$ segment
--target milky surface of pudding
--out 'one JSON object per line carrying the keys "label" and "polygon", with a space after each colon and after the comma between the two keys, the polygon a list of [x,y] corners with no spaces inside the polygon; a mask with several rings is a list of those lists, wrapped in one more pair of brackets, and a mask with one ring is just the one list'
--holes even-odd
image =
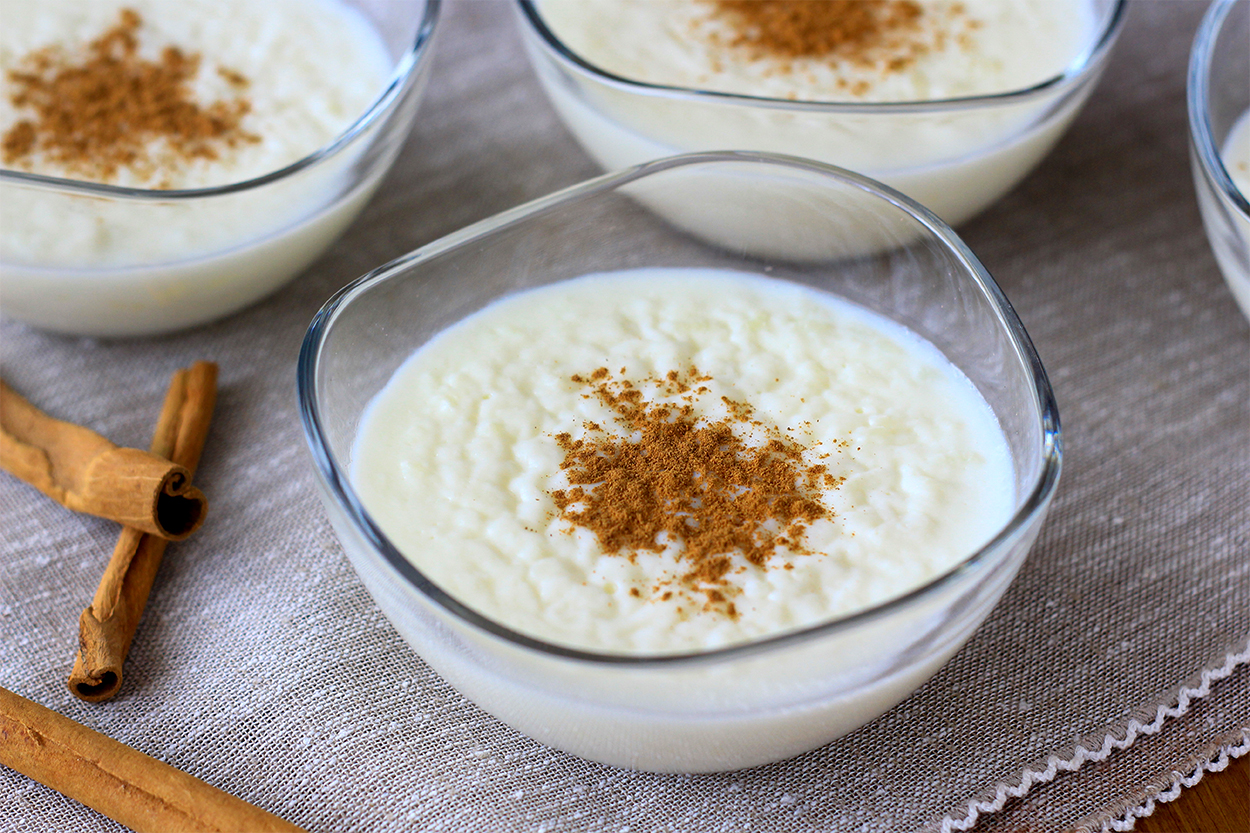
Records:
{"label": "milky surface of pudding", "polygon": [[[335,142],[378,101],[397,62],[378,31],[358,11],[337,0],[109,0],[105,2],[0,0],[0,133],[4,168],[85,183],[143,189],[139,198],[6,179],[0,187],[0,273],[7,315],[50,330],[89,336],[130,336],[172,331],[218,318],[272,292],[308,265],[353,219],[377,186],[386,163],[355,164],[387,121],[379,118],[325,158],[259,185],[250,181],[283,170]],[[214,188],[245,182],[249,186],[221,194],[160,197],[167,190]]]}
{"label": "milky surface of pudding", "polygon": [[[951,2],[896,0],[801,0],[790,13],[742,15],[744,3],[720,3],[715,0],[538,0],[542,19],[571,51],[597,67],[630,80],[668,86],[792,100],[823,101],[923,101],[995,94],[1028,88],[1061,74],[1086,44],[1093,20],[1089,4],[1083,0],[955,0]],[[836,46],[829,54],[809,54],[827,43]],[[821,30],[841,29],[841,38],[826,38]],[[874,30],[871,10],[876,8],[883,21]],[[762,10],[772,4],[745,2]]]}
{"label": "milky surface of pudding", "polygon": [[405,557],[448,594],[497,623],[552,643],[609,653],[664,654],[732,645],[812,625],[894,598],[943,573],[983,546],[1010,519],[1015,503],[1012,461],[1001,428],[972,383],[927,342],[910,331],[826,293],[745,273],[698,269],[647,269],[592,275],[505,297],[442,332],[408,358],[365,410],[353,449],[349,476],[368,513]]}
{"label": "milky surface of pudding", "polygon": [[[1244,315],[1250,318],[1250,261],[1247,254],[1250,250],[1250,216],[1226,196],[1218,197],[1199,186],[1199,198],[1214,254],[1232,292]],[[1250,200],[1250,110],[1241,115],[1231,129],[1220,153],[1223,164],[1234,187],[1246,200]],[[1211,218],[1224,215],[1227,219],[1223,225],[1232,233],[1212,232]]]}
{"label": "milky surface of pudding", "polygon": [[[2,1],[4,26],[0,28],[0,128],[4,135],[4,167],[43,175],[147,189],[195,189],[244,181],[290,165],[331,141],[361,116],[380,93],[393,63],[377,32],[360,14],[337,0],[116,0],[101,2],[76,0]],[[115,119],[133,124],[144,116],[143,106],[126,100],[146,94],[160,107],[182,106],[188,111],[166,117],[165,130],[153,128],[150,140],[135,150],[132,161],[102,171],[90,165],[90,155],[108,152],[106,132],[90,133],[85,148],[75,148],[84,163],[57,158],[49,125],[39,119],[39,107],[47,98],[77,96],[77,111],[63,113],[82,124],[109,117],[110,108],[99,103],[101,97],[116,96]],[[205,111],[205,125],[194,125],[205,154],[188,157],[171,151],[169,123],[194,119],[187,104]],[[205,135],[241,110],[235,134]],[[22,122],[31,126],[32,147],[23,153],[15,129]],[[170,63],[164,52],[175,48],[188,65]],[[88,75],[86,79],[54,78],[66,70]],[[44,86],[33,91],[23,78],[39,76]],[[186,96],[175,96],[171,87],[183,85]]]}
{"label": "milky surface of pudding", "polygon": [[1221,155],[1225,166],[1234,185],[1246,200],[1250,200],[1250,111],[1243,113],[1230,131]]}
{"label": "milky surface of pudding", "polygon": [[[1014,186],[1053,146],[1092,89],[1102,63],[1097,42],[1115,23],[1117,12],[1088,0],[986,0],[916,3],[888,0],[872,4],[847,0],[797,0],[788,6],[803,24],[784,24],[764,37],[760,25],[739,26],[722,6],[755,19],[783,6],[775,3],[664,2],[643,0],[536,0],[535,8],[550,37],[531,26],[527,46],[539,78],[557,112],[586,150],[608,171],[683,152],[722,150],[766,151],[807,157],[865,174],[907,194],[954,226],[970,218]],[[854,17],[874,7],[894,22],[877,32],[828,15],[831,8]],[[674,91],[617,84],[564,58],[565,49],[598,71]],[[831,52],[805,52],[840,40],[829,32],[841,32],[846,43]]]}

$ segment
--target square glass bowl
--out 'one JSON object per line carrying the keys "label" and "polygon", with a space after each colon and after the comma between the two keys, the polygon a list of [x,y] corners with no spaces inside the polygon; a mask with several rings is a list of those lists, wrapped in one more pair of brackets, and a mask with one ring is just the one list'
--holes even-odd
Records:
{"label": "square glass bowl", "polygon": [[371,23],[394,59],[394,67],[371,106],[338,137],[293,164],[254,179],[208,188],[185,190],[135,189],[0,169],[0,313],[41,328],[67,334],[114,337],[156,334],[198,325],[231,313],[264,297],[302,271],[332,243],[367,203],[407,136],[428,74],[430,45],[441,0],[407,0],[385,3],[345,0]]}
{"label": "square glass bowl", "polygon": [[[482,708],[539,741],[596,761],[644,770],[689,772],[729,770],[779,760],[820,746],[891,708],[932,675],[987,616],[1021,565],[1042,523],[1059,476],[1061,449],[1058,414],[1045,373],[1017,316],[985,269],[946,225],[909,199],[864,177],[807,160],[750,153],[707,153],[667,159],[596,179],[498,215],[427,245],[361,278],[330,299],[309,327],[298,362],[300,412],[326,509],[347,555],[384,614],[428,664]],[[577,650],[520,633],[449,595],[414,566],[378,527],[348,476],[363,411],[403,361],[440,331],[507,294],[599,272],[646,267],[711,267],[747,272],[833,294],[904,325],[930,341],[974,383],[994,411],[1008,441],[1014,473],[1014,514],[988,544],[921,587],[870,609],[749,643],[693,653],[638,656]],[[712,236],[683,228],[708,207],[704,197],[716,193],[718,215],[752,226],[752,247],[734,246],[732,227]],[[754,210],[761,190],[785,222],[770,222]],[[874,247],[863,246],[864,231],[872,230]],[[803,243],[796,258],[787,254],[796,239]],[[760,245],[771,230],[776,246]],[[808,242],[826,241],[819,254]],[[681,215],[679,227],[665,217]]]}
{"label": "square glass bowl", "polygon": [[1187,89],[1191,160],[1200,210],[1212,249],[1226,281],[1243,313],[1250,319],[1250,195],[1237,188],[1231,176],[1224,151],[1239,120],[1242,128],[1237,138],[1243,143],[1244,157],[1250,158],[1250,21],[1250,0],[1216,0],[1209,8],[1197,32],[1190,59]]}
{"label": "square glass bowl", "polygon": [[1073,119],[1095,85],[1123,25],[1126,0],[1091,0],[1094,23],[1089,40],[1062,74],[1028,88],[1000,94],[932,101],[885,103],[794,101],[650,84],[620,77],[593,65],[569,49],[543,21],[540,0],[517,0],[522,36],[533,68],[561,119],[585,149],[606,171],[685,152],[717,150],[753,150],[798,155],[858,171],[901,191],[928,207],[950,225],[959,225],[1004,195],[1046,155]]}

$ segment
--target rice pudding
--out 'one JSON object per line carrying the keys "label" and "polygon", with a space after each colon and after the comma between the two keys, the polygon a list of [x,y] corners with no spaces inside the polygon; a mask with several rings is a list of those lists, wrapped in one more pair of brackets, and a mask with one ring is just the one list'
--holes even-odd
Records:
{"label": "rice pudding", "polygon": [[[377,32],[360,14],[337,0],[176,0],[119,0],[85,3],[80,0],[42,0],[38,3],[5,3],[0,58],[4,94],[0,96],[0,130],[5,134],[4,165],[14,170],[135,188],[179,190],[211,187],[248,180],[292,164],[332,140],[358,118],[378,96],[393,63]],[[220,122],[238,112],[236,131],[214,145],[212,136],[203,139],[204,152],[192,155],[170,153],[170,135],[152,128],[149,140],[138,144],[128,164],[114,164],[108,169],[73,163],[50,152],[54,130],[38,126],[41,100],[22,79],[42,75],[44,93],[64,95],[74,87],[66,81],[55,87],[50,77],[63,70],[96,75],[82,94],[108,92],[103,77],[107,71],[129,75],[127,90],[152,93],[156,105],[194,107]],[[40,138],[26,154],[12,151],[10,137],[24,123]],[[104,107],[85,108],[75,129],[90,129],[92,121],[107,117]],[[125,108],[130,130],[145,114],[140,105]],[[185,85],[185,101],[173,100],[168,87]],[[100,155],[109,147],[99,139],[87,152]],[[169,49],[178,51],[183,65],[172,65]],[[73,118],[55,111],[51,118]]]}
{"label": "rice pudding", "polygon": [[[362,416],[351,460],[351,481],[368,512],[405,557],[450,595],[510,629],[557,644],[609,653],[670,654],[738,644],[814,624],[892,599],[943,573],[988,542],[1012,515],[1015,499],[1011,458],[999,424],[973,385],[932,346],[904,328],[827,294],[745,273],[692,269],[653,269],[591,275],[506,297],[442,332],[405,361]],[[721,450],[721,459],[698,457],[699,444]]]}
{"label": "rice pudding", "polygon": [[[781,17],[790,28],[768,34],[768,9],[777,3],[626,0],[533,0],[542,27],[528,43],[538,74],[559,114],[592,156],[609,170],[690,150],[759,150],[792,154],[827,162],[871,176],[910,195],[953,225],[964,221],[1006,191],[1036,164],[1070,121],[1090,89],[1054,83],[1052,92],[927,109],[925,103],[1013,93],[1053,82],[1088,60],[1101,31],[1093,0],[973,0],[969,2],[795,2]],[[889,21],[877,33],[843,21],[874,8]],[[558,55],[563,48],[595,69],[590,74]],[[626,84],[601,82],[596,71],[625,79]],[[841,40],[824,36],[831,31],[845,33]],[[631,84],[676,89],[671,93]],[[806,46],[828,50],[810,55]],[[734,18],[748,9],[746,23]]]}
{"label": "rice pudding", "polygon": [[1004,93],[1033,86],[1061,74],[1086,42],[1094,20],[1088,3],[1079,0],[802,0],[796,3],[720,2],[713,0],[539,0],[543,19],[570,50],[594,65],[623,78],[651,84],[788,100],[888,102],[937,100]]}
{"label": "rice pudding", "polygon": [[153,192],[211,188],[253,180],[299,162],[343,135],[382,95],[395,63],[381,36],[359,12],[338,0],[129,0],[94,3],[66,0],[21,3],[5,1],[0,41],[0,125],[5,169],[80,182],[144,190],[139,199],[89,194],[6,179],[0,207],[0,245],[6,314],[52,329],[96,335],[128,335],[172,329],[221,315],[262,296],[307,264],[354,216],[378,182],[376,176],[361,183],[352,168],[360,152],[353,151],[264,185],[201,199],[153,200]]}
{"label": "rice pudding", "polygon": [[1243,196],[1250,202],[1250,110],[1241,115],[1230,131],[1221,155],[1225,166],[1234,185]]}
{"label": "rice pudding", "polygon": [[[1241,240],[1239,245],[1213,245],[1213,249],[1231,291],[1244,314],[1250,318],[1250,216],[1233,205],[1229,205],[1228,216],[1232,234]],[[1230,130],[1221,153],[1221,159],[1233,185],[1245,200],[1250,202],[1250,110],[1241,115]],[[1200,189],[1200,202],[1204,196]]]}

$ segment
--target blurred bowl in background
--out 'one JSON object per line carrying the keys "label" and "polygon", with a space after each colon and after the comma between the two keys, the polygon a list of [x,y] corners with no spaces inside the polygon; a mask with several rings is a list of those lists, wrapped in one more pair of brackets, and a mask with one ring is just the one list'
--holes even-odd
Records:
{"label": "blurred bowl in background", "polygon": [[786,100],[646,83],[615,75],[589,62],[564,44],[543,19],[541,0],[517,0],[523,39],[536,74],[558,114],[588,153],[606,170],[614,170],[679,153],[710,150],[764,151],[810,158],[863,173],[908,195],[954,226],[964,222],[1004,195],[1044,157],[1069,125],[1092,90],[1123,27],[1126,0],[1092,0],[1090,34],[1062,73],[1030,87],[998,94],[941,100],[874,103]]}
{"label": "blurred bowl in background", "polygon": [[394,64],[370,106],[328,143],[284,168],[244,181],[187,190],[149,190],[74,180],[0,169],[0,294],[3,314],[44,329],[76,335],[115,337],[155,334],[195,326],[229,314],[269,294],[310,265],[354,219],[374,192],[409,132],[428,73],[430,44],[441,0],[408,0],[387,3],[345,2],[371,25]]}

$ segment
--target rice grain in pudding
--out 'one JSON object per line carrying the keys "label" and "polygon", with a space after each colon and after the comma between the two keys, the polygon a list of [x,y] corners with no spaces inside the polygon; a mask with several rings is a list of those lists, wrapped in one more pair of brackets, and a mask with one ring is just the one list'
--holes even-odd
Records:
{"label": "rice grain in pudding", "polygon": [[[658,654],[718,648],[808,626],[891,599],[941,574],[985,544],[1012,514],[1014,495],[1011,460],[1001,429],[973,385],[932,346],[902,327],[824,293],[742,273],[688,269],[650,269],[592,275],[504,298],[441,333],[407,360],[369,406],[361,422],[351,462],[351,480],[368,512],[402,553],[443,590],[502,625],[557,644],[613,653]],[[676,441],[657,445],[648,431],[712,441],[734,460],[705,460],[673,484],[662,482],[665,471],[681,474],[690,464]],[[748,539],[708,528],[735,501],[754,504]],[[638,499],[594,501],[620,474],[646,487]],[[647,540],[659,505],[675,507],[667,530]],[[790,473],[788,485],[753,476],[771,461]],[[737,482],[724,473],[745,462],[749,477]],[[646,453],[674,455],[667,461],[638,462]],[[715,518],[706,508],[718,500],[722,513]]]}

